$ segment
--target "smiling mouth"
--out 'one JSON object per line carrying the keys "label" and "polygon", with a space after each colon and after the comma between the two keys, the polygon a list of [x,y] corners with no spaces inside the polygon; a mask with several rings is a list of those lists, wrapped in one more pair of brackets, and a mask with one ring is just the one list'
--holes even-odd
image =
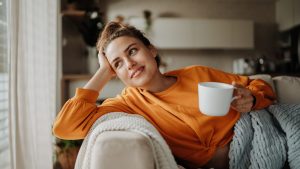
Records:
{"label": "smiling mouth", "polygon": [[144,66],[139,67],[136,71],[135,71],[131,74],[130,78],[134,78],[138,76],[143,72],[144,68]]}

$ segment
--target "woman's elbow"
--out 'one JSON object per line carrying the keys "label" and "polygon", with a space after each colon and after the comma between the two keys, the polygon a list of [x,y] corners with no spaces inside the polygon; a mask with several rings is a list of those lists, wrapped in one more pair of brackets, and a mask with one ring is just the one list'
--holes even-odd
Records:
{"label": "woman's elbow", "polygon": [[64,128],[59,125],[60,124],[54,123],[53,127],[52,128],[53,135],[58,138],[62,139],[66,139],[67,136],[66,135],[67,132],[63,129]]}
{"label": "woman's elbow", "polygon": [[72,140],[83,139],[86,134],[82,130],[78,130],[72,129],[72,126],[67,126],[69,127],[58,125],[60,124],[54,124],[52,130],[53,133],[55,137],[62,139],[68,140]]}

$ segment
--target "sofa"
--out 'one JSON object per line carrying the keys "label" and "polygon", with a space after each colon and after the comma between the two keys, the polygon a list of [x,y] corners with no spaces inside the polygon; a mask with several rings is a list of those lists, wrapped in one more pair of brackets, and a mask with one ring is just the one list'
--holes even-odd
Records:
{"label": "sofa", "polygon": [[[93,147],[90,162],[91,169],[155,169],[154,159],[151,147],[149,140],[139,133],[126,131],[107,131],[97,137],[96,142]],[[270,84],[276,93],[277,97],[277,101],[281,103],[285,103],[300,104],[300,77],[282,76],[272,77],[269,75],[266,74],[262,75],[256,75],[250,76],[251,79],[255,79],[257,78],[262,79]]]}

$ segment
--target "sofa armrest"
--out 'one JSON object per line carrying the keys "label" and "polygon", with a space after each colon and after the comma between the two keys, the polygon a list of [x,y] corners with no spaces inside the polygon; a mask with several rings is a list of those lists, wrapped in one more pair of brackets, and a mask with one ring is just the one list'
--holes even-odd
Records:
{"label": "sofa armrest", "polygon": [[154,159],[150,142],[146,137],[141,134],[135,132],[123,131],[108,131],[99,135],[96,140],[94,147],[92,148],[91,161],[91,169],[118,169],[122,168],[139,169],[143,168],[144,169],[154,169],[155,167]]}

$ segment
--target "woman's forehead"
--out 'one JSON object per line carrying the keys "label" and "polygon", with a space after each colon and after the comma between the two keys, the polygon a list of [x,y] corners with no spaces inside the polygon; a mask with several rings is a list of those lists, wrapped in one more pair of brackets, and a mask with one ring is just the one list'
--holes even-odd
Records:
{"label": "woman's forehead", "polygon": [[107,60],[112,60],[117,57],[121,54],[127,51],[126,50],[127,48],[133,45],[142,45],[142,42],[136,38],[127,36],[121,36],[123,37],[119,37],[111,41],[107,46],[105,51],[106,57],[109,59]]}

